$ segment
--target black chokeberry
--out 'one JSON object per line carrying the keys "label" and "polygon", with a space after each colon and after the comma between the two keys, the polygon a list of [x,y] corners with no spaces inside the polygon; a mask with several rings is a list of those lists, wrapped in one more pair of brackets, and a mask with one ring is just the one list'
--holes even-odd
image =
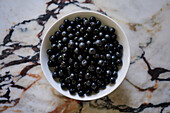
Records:
{"label": "black chokeberry", "polygon": [[74,88],[70,88],[69,90],[70,94],[74,95],[76,93],[76,89]]}
{"label": "black chokeberry", "polygon": [[89,50],[89,54],[95,54],[96,52],[97,51],[93,48],[90,48]]}
{"label": "black chokeberry", "polygon": [[82,64],[81,62],[82,66],[86,66],[87,65],[87,61],[85,60],[86,59],[82,60]]}
{"label": "black chokeberry", "polygon": [[116,64],[119,66],[123,65],[122,64],[122,60],[120,59],[116,59]]}
{"label": "black chokeberry", "polygon": [[62,41],[65,43],[67,42],[68,38],[67,37],[63,37]]}
{"label": "black chokeberry", "polygon": [[110,83],[113,84],[115,83],[116,79],[115,77],[111,77],[110,79]]}
{"label": "black chokeberry", "polygon": [[85,43],[84,42],[80,42],[79,47],[80,49],[84,49],[85,47]]}
{"label": "black chokeberry", "polygon": [[66,30],[65,29],[65,26],[63,24],[59,26],[59,30],[62,31]]}
{"label": "black chokeberry", "polygon": [[104,36],[103,32],[99,32],[99,37],[103,38],[102,37]]}
{"label": "black chokeberry", "polygon": [[96,26],[98,29],[101,25],[101,21],[97,20],[96,22]]}
{"label": "black chokeberry", "polygon": [[66,89],[66,85],[63,81],[63,83],[61,83],[61,87],[64,91]]}
{"label": "black chokeberry", "polygon": [[93,16],[92,15],[89,19],[90,22],[96,22],[96,18]]}
{"label": "black chokeberry", "polygon": [[80,32],[78,30],[75,34],[76,36],[80,36]]}
{"label": "black chokeberry", "polygon": [[84,96],[84,92],[81,90],[79,91],[78,92],[79,97],[80,96]]}
{"label": "black chokeberry", "polygon": [[96,40],[95,44],[98,46],[102,46],[102,44],[101,40]]}
{"label": "black chokeberry", "polygon": [[74,37],[75,36],[71,33],[69,33],[68,36],[70,39]]}
{"label": "black chokeberry", "polygon": [[52,36],[51,35],[49,39],[51,42],[55,42],[56,41],[56,37],[53,35]]}
{"label": "black chokeberry", "polygon": [[80,17],[76,17],[75,20],[76,23],[80,23],[81,22],[81,18]]}
{"label": "black chokeberry", "polygon": [[115,32],[115,30],[112,26],[109,30],[110,34],[114,34]]}
{"label": "black chokeberry", "polygon": [[115,53],[116,57],[121,58],[122,56],[123,55],[119,52],[117,52]]}
{"label": "black chokeberry", "polygon": [[80,30],[81,33],[85,33],[85,28],[83,27],[81,27]]}
{"label": "black chokeberry", "polygon": [[58,77],[58,72],[54,71],[52,75],[54,79],[58,78],[59,76]]}
{"label": "black chokeberry", "polygon": [[64,37],[67,36],[67,32],[65,31],[64,31],[60,34]]}
{"label": "black chokeberry", "polygon": [[68,26],[67,29],[68,32],[71,32],[72,30],[72,26]]}
{"label": "black chokeberry", "polygon": [[96,23],[94,22],[90,22],[91,27],[94,28],[96,27]]}
{"label": "black chokeberry", "polygon": [[70,22],[71,27],[72,26],[76,25],[75,24],[75,23],[72,19]]}
{"label": "black chokeberry", "polygon": [[51,55],[50,60],[54,62],[56,61],[56,55]]}
{"label": "black chokeberry", "polygon": [[75,48],[74,51],[75,54],[78,54],[79,53],[79,49],[77,48]]}
{"label": "black chokeberry", "polygon": [[79,23],[76,27],[77,30],[80,30],[81,26]]}
{"label": "black chokeberry", "polygon": [[47,52],[48,55],[51,55],[53,51],[50,49],[48,49]]}
{"label": "black chokeberry", "polygon": [[109,31],[109,27],[105,25],[103,28],[105,32],[108,32]]}
{"label": "black chokeberry", "polygon": [[71,39],[68,44],[68,47],[72,49],[74,47],[74,43]]}
{"label": "black chokeberry", "polygon": [[88,26],[89,25],[89,21],[88,20],[84,20],[83,24],[85,25],[83,26]]}
{"label": "black chokeberry", "polygon": [[98,29],[94,29],[93,32],[93,34],[97,35],[99,32],[99,30]]}
{"label": "black chokeberry", "polygon": [[60,37],[61,33],[58,31],[57,30],[54,34],[55,37],[58,38]]}
{"label": "black chokeberry", "polygon": [[88,27],[87,30],[87,32],[91,33],[92,32],[92,28],[90,27]]}
{"label": "black chokeberry", "polygon": [[106,59],[109,59],[107,60],[111,59],[111,55],[110,54],[106,54]]}
{"label": "black chokeberry", "polygon": [[111,34],[111,39],[114,40],[116,40],[117,36],[118,35],[114,34],[112,36]]}
{"label": "black chokeberry", "polygon": [[67,19],[64,20],[64,25],[68,26],[70,23],[71,22]]}

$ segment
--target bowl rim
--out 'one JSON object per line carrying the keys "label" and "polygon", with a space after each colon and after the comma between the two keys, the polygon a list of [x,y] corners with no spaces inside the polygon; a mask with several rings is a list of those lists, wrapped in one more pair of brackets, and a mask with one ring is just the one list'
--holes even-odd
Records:
{"label": "bowl rim", "polygon": [[[56,20],[48,29],[44,35],[42,41],[40,49],[40,60],[41,68],[45,77],[52,87],[55,89],[61,94],[69,98],[82,101],[88,101],[93,100],[104,97],[104,96],[108,95],[112,92],[116,90],[121,84],[125,78],[127,74],[130,64],[130,48],[128,39],[124,31],[120,25],[115,20],[108,16],[96,11],[92,11],[82,10],[80,11],[75,11],[67,14]],[[124,74],[125,74],[123,78],[120,82],[114,84],[114,85],[117,84],[117,86],[113,89],[108,92],[108,93],[101,95],[98,96],[93,98],[74,98],[70,96],[66,95],[58,90],[51,82],[47,77],[46,73],[44,69],[47,66],[42,65],[42,61],[43,63],[42,58],[43,60],[42,55],[43,52],[42,49],[45,42],[45,38],[47,37],[48,32],[50,32],[51,28],[57,24],[58,22],[64,18],[73,14],[79,13],[83,13],[81,12],[86,13],[94,13],[98,15],[104,16],[104,18],[107,18],[113,22],[118,27],[122,33],[124,37],[124,41],[125,39],[127,43],[126,47],[127,46],[128,57],[126,70],[123,71],[125,71]]]}

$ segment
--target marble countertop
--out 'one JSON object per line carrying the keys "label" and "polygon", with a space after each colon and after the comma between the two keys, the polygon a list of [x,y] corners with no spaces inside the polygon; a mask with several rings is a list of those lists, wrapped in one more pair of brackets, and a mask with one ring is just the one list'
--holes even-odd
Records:
{"label": "marble countertop", "polygon": [[[22,0],[0,0],[0,20],[1,24],[0,31],[0,73],[0,112],[7,113],[21,112],[28,113],[106,113],[129,112],[158,113],[170,113],[170,44],[170,37],[169,33],[170,25],[170,0],[141,0],[143,1],[135,0],[92,0],[78,0],[80,1],[72,0],[30,0],[26,1]],[[65,97],[58,93],[47,81],[41,69],[39,58],[39,53],[41,42],[46,31],[57,19],[71,12],[79,10],[94,10],[105,14],[117,21],[122,27],[127,35],[130,44],[131,54],[131,64],[126,77],[122,84],[113,92],[107,96],[100,99],[85,102],[73,100]]]}

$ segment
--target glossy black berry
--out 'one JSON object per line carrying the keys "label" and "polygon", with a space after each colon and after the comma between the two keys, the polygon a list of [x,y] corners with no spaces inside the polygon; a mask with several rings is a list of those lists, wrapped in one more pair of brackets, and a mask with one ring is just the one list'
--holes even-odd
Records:
{"label": "glossy black berry", "polygon": [[104,31],[107,32],[109,31],[109,27],[105,25],[103,28]]}
{"label": "glossy black berry", "polygon": [[67,29],[68,32],[71,32],[72,30],[72,26],[68,26]]}
{"label": "glossy black berry", "polygon": [[120,66],[122,65],[122,60],[121,59],[117,59],[116,62],[117,65]]}
{"label": "glossy black berry", "polygon": [[72,19],[70,22],[70,26],[74,26],[75,24],[75,23]]}
{"label": "glossy black berry", "polygon": [[48,49],[47,52],[48,55],[51,55],[52,54],[52,50],[50,49]]}
{"label": "glossy black berry", "polygon": [[103,38],[102,37],[104,36],[103,32],[99,32],[99,37]]}
{"label": "glossy black berry", "polygon": [[67,60],[67,55],[68,54],[64,53],[62,55],[62,60]]}
{"label": "glossy black berry", "polygon": [[55,66],[54,65],[54,61],[53,63],[50,59],[47,63],[49,67]]}
{"label": "glossy black berry", "polygon": [[84,92],[81,90],[79,91],[78,92],[79,97],[80,96],[84,96]]}
{"label": "glossy black berry", "polygon": [[64,91],[66,89],[66,85],[63,81],[63,83],[61,83],[61,87]]}
{"label": "glossy black berry", "polygon": [[76,17],[75,20],[76,23],[80,23],[81,22],[81,18],[80,17]]}
{"label": "glossy black berry", "polygon": [[96,36],[99,32],[99,30],[98,29],[94,29],[93,32]]}
{"label": "glossy black berry", "polygon": [[59,77],[62,77],[63,75],[63,70],[59,70],[58,75],[59,73]]}
{"label": "glossy black berry", "polygon": [[96,73],[101,73],[102,71],[103,70],[99,67],[96,68]]}
{"label": "glossy black berry", "polygon": [[89,54],[95,54],[96,52],[97,51],[93,48],[90,48],[89,50]]}
{"label": "glossy black berry", "polygon": [[106,54],[106,59],[109,59],[107,60],[111,59],[111,55],[110,54]]}
{"label": "glossy black berry", "polygon": [[115,32],[115,30],[112,26],[109,30],[110,34],[114,34]]}
{"label": "glossy black berry", "polygon": [[95,44],[98,46],[102,46],[102,44],[101,40],[96,40]]}
{"label": "glossy black berry", "polygon": [[81,33],[85,33],[85,28],[83,27],[81,27],[80,30]]}
{"label": "glossy black berry", "polygon": [[85,43],[81,42],[80,41],[79,47],[80,49],[84,49],[85,45]]}
{"label": "glossy black berry", "polygon": [[120,51],[121,50],[123,49],[123,46],[119,44],[117,47]]}
{"label": "glossy black berry", "polygon": [[87,20],[89,20],[85,17],[82,18],[83,21]]}
{"label": "glossy black berry", "polygon": [[54,34],[55,37],[58,38],[60,37],[61,33],[58,31],[57,30]]}
{"label": "glossy black berry", "polygon": [[59,30],[62,31],[66,30],[65,29],[65,26],[63,24],[59,26]]}
{"label": "glossy black berry", "polygon": [[70,40],[68,44],[68,47],[72,49],[73,47],[74,49],[74,42]]}
{"label": "glossy black berry", "polygon": [[69,90],[70,94],[74,95],[76,93],[76,89],[74,88],[70,88]]}
{"label": "glossy black berry", "polygon": [[85,33],[84,36],[84,38],[87,38],[85,39],[89,38],[89,33]]}
{"label": "glossy black berry", "polygon": [[90,22],[91,27],[94,29],[96,27],[96,23],[94,22]]}
{"label": "glossy black berry", "polygon": [[82,55],[79,55],[78,58],[79,61],[82,61],[83,57]]}
{"label": "glossy black berry", "polygon": [[88,27],[87,30],[87,32],[90,32],[88,33],[92,32],[92,28],[90,27]]}
{"label": "glossy black berry", "polygon": [[92,15],[89,19],[90,22],[96,22],[96,18],[93,16]]}
{"label": "glossy black berry", "polygon": [[52,77],[53,75],[54,80],[55,79],[59,77],[58,75],[58,72],[54,71]]}
{"label": "glossy black berry", "polygon": [[56,61],[56,55],[51,55],[50,60],[54,62]]}
{"label": "glossy black berry", "polygon": [[49,39],[51,42],[55,42],[56,41],[56,37],[53,35],[52,36],[51,35]]}
{"label": "glossy black berry", "polygon": [[72,33],[69,33],[68,36],[71,40],[74,36]]}
{"label": "glossy black berry", "polygon": [[93,82],[91,85],[91,87],[94,91],[97,87],[97,84]]}
{"label": "glossy black berry", "polygon": [[78,54],[79,53],[79,49],[77,48],[75,48],[74,51],[75,54]]}
{"label": "glossy black berry", "polygon": [[111,77],[110,79],[110,83],[113,84],[115,83],[116,79],[115,77]]}
{"label": "glossy black berry", "polygon": [[88,26],[89,25],[89,21],[88,20],[84,20],[83,24],[85,25],[83,26]]}
{"label": "glossy black berry", "polygon": [[70,22],[67,18],[66,20],[65,18],[64,23],[66,26],[70,24]]}
{"label": "glossy black berry", "polygon": [[92,92],[89,88],[86,92],[86,95],[89,96],[93,93]]}
{"label": "glossy black berry", "polygon": [[75,34],[76,36],[80,36],[80,32],[78,30]]}
{"label": "glossy black berry", "polygon": [[123,55],[119,52],[117,52],[115,53],[116,57],[121,58],[122,56]]}
{"label": "glossy black berry", "polygon": [[117,36],[118,35],[115,34],[111,35],[111,39],[114,40],[118,39],[117,38]]}
{"label": "glossy black berry", "polygon": [[60,43],[58,43],[57,48],[58,49],[60,50],[62,48],[62,44]]}
{"label": "glossy black berry", "polygon": [[60,34],[64,37],[67,36],[67,32],[65,31],[64,31]]}
{"label": "glossy black berry", "polygon": [[92,44],[90,40],[87,40],[86,45],[89,46]]}
{"label": "glossy black berry", "polygon": [[87,61],[86,60],[82,60],[82,64],[81,62],[82,66],[86,66],[87,65]]}
{"label": "glossy black berry", "polygon": [[63,37],[62,41],[65,43],[67,42],[68,38],[67,37]]}
{"label": "glossy black berry", "polygon": [[101,25],[101,21],[97,20],[96,22],[96,26],[98,29]]}
{"label": "glossy black berry", "polygon": [[103,60],[99,60],[98,63],[100,66],[104,66],[104,64]]}
{"label": "glossy black berry", "polygon": [[77,30],[80,30],[81,26],[79,23],[76,27]]}

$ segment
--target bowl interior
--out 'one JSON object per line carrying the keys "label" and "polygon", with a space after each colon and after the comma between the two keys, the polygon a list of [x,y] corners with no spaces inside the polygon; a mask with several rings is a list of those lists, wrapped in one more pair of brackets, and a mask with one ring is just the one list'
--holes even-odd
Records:
{"label": "bowl interior", "polygon": [[[57,20],[49,29],[46,34],[42,43],[40,53],[40,59],[41,65],[43,72],[47,79],[50,83],[57,91],[66,96],[73,99],[80,100],[92,100],[103,97],[104,96],[110,93],[116,89],[121,83],[125,77],[128,70],[129,65],[130,61],[130,50],[127,38],[121,27],[119,26],[117,22],[106,16],[97,12],[91,11],[80,11],[72,13],[71,13]],[[86,95],[83,97],[78,96],[78,94],[74,95],[70,95],[69,91],[65,91],[61,89],[60,85],[61,84],[57,82],[52,78],[52,74],[47,64],[48,58],[47,53],[46,55],[46,50],[50,48],[51,45],[50,44],[49,37],[54,34],[57,29],[58,31],[59,25],[61,25],[62,24],[64,19],[66,19],[73,20],[76,16],[90,18],[88,17],[93,16],[95,17],[102,22],[102,25],[108,25],[109,27],[113,27],[116,29],[116,33],[118,37],[117,39],[122,46],[123,44],[123,54],[122,58],[123,64],[121,68],[118,72],[118,77],[115,84],[113,85],[107,85],[106,89],[102,90],[99,91],[99,93],[91,95],[92,96],[86,96]]]}

